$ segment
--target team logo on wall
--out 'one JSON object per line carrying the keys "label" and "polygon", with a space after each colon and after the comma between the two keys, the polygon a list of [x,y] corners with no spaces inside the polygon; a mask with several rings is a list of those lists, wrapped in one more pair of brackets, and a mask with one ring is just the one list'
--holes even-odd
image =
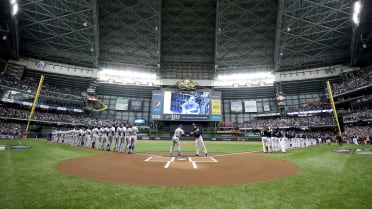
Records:
{"label": "team logo on wall", "polygon": [[180,89],[185,90],[192,90],[196,89],[197,85],[197,83],[193,82],[190,80],[182,80],[184,81],[180,81],[176,82],[176,86]]}
{"label": "team logo on wall", "polygon": [[154,107],[159,107],[161,103],[159,102],[161,101],[154,101],[153,104]]}

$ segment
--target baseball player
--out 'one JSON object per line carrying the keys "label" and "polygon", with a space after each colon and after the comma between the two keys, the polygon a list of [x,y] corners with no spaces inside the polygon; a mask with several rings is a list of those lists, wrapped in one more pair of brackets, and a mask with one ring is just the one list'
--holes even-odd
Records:
{"label": "baseball player", "polygon": [[128,154],[134,154],[134,150],[136,143],[137,139],[137,135],[138,129],[136,126],[130,125],[129,125],[127,129],[127,134],[129,138],[129,143],[127,147],[128,149]]}
{"label": "baseball player", "polygon": [[92,146],[93,150],[96,146],[96,142],[97,144],[97,148],[99,145],[99,132],[100,132],[98,128],[99,127],[95,127],[94,129],[93,127],[92,133],[93,131]]}
{"label": "baseball player", "polygon": [[99,126],[98,129],[98,146],[96,146],[98,150],[100,150],[104,149],[105,142],[104,139],[104,127]]}
{"label": "baseball player", "polygon": [[85,138],[85,132],[84,128],[80,128],[78,131],[78,137],[79,135],[78,142],[78,146],[84,146],[85,140],[84,142]]}
{"label": "baseball player", "polygon": [[107,151],[111,151],[111,147],[113,140],[115,143],[115,133],[116,131],[115,126],[113,123],[109,129],[108,136]]}
{"label": "baseball player", "polygon": [[271,134],[270,132],[266,130],[262,130],[261,133],[262,141],[263,149],[264,153],[271,152],[272,152],[271,138]]}
{"label": "baseball player", "polygon": [[131,137],[130,135],[131,129],[129,124],[128,123],[125,127],[124,131],[124,135],[125,149],[124,151],[128,153],[129,153],[129,149],[131,142]]}
{"label": "baseball player", "polygon": [[272,144],[272,148],[274,152],[276,152],[280,150],[280,144],[279,140],[282,136],[281,137],[281,133],[278,128],[274,128],[271,136]]}
{"label": "baseball player", "polygon": [[122,126],[123,125],[119,124],[120,125],[116,124],[115,139],[115,144],[114,151],[116,152],[120,152],[120,149],[122,145],[122,140],[121,142],[122,138],[121,135],[122,130]]}
{"label": "baseball player", "polygon": [[121,135],[120,133],[121,139],[120,152],[128,152],[127,148],[128,146],[129,140],[127,136],[127,126],[125,123],[123,126],[122,124],[121,131]]}
{"label": "baseball player", "polygon": [[181,152],[180,143],[180,138],[183,134],[184,136],[184,132],[182,128],[182,124],[179,124],[177,129],[176,129],[172,138],[172,140],[170,148],[170,156],[173,156],[173,151],[175,146],[177,146],[178,154],[178,156],[182,156]]}
{"label": "baseball player", "polygon": [[72,137],[72,145],[77,146],[78,144],[79,135],[79,131],[75,128],[74,128],[71,133]]}
{"label": "baseball player", "polygon": [[201,131],[200,130],[196,125],[195,123],[192,124],[193,128],[193,131],[189,133],[194,136],[196,145],[196,154],[194,155],[199,156],[199,146],[201,145],[203,148],[205,155],[206,156],[208,156],[207,150],[203,140]]}
{"label": "baseball player", "polygon": [[[109,139],[108,136],[110,132],[110,128],[105,124],[102,132],[102,140],[101,149],[104,150],[106,149],[106,144],[107,142],[109,146],[108,140]],[[108,146],[107,147],[108,149]]]}
{"label": "baseball player", "polygon": [[85,146],[87,147],[91,147],[92,141],[91,142],[92,136],[91,138],[92,133],[91,129],[88,127],[85,131],[85,142],[86,142]]}
{"label": "baseball player", "polygon": [[282,153],[286,153],[287,143],[288,139],[286,135],[286,133],[283,129],[282,131],[278,131],[280,132],[280,136],[279,140],[280,146]]}

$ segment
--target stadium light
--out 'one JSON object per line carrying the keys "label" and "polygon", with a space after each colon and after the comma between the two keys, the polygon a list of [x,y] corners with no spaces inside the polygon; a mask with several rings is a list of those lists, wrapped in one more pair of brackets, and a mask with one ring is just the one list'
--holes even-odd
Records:
{"label": "stadium light", "polygon": [[152,73],[139,72],[135,72],[134,69],[123,70],[109,69],[102,69],[102,71],[100,71],[100,74],[103,74],[115,76],[120,76],[124,75],[125,77],[136,78],[141,78],[156,79],[156,74]]}
{"label": "stadium light", "polygon": [[105,81],[112,79],[116,81],[114,82],[125,83],[133,83],[133,81],[137,81],[141,83],[147,84],[149,82],[154,82],[157,78],[156,74],[154,73],[140,72],[136,72],[136,69],[132,68],[126,68],[125,70],[111,69],[103,69],[97,73],[98,80]]}
{"label": "stadium light", "polygon": [[257,79],[271,77],[275,77],[269,72],[262,72],[258,73],[250,73],[232,74],[222,74],[218,75],[217,80],[234,80],[251,79]]}
{"label": "stadium light", "polygon": [[355,2],[354,1],[353,17],[353,22],[357,25],[359,25],[360,21],[360,15],[362,7],[362,4],[360,0],[359,0]]}
{"label": "stadium light", "polygon": [[251,84],[254,85],[271,85],[273,84],[275,79],[274,75],[270,72],[262,72],[258,73],[249,73],[229,74],[220,74],[216,77],[215,81],[215,85],[218,86],[234,86],[234,84],[245,85]]}
{"label": "stadium light", "polygon": [[13,3],[12,10],[12,15],[15,16],[18,12],[18,8],[19,10],[18,5],[16,2],[14,5]]}

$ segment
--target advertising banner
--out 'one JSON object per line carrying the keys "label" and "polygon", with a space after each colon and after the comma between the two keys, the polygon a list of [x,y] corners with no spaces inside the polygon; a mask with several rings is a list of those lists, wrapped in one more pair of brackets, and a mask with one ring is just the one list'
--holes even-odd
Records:
{"label": "advertising banner", "polygon": [[142,109],[142,101],[137,99],[132,99],[130,102],[130,110],[133,111],[141,111]]}
{"label": "advertising banner", "polygon": [[211,120],[214,121],[221,121],[222,119],[222,111],[221,92],[216,91],[212,91],[211,94]]}
{"label": "advertising banner", "polygon": [[118,97],[116,101],[115,108],[115,110],[122,110],[127,111],[128,109],[128,98]]}
{"label": "advertising banner", "polygon": [[162,91],[156,90],[155,89],[152,93],[151,111],[151,119],[155,120],[159,120],[161,119],[162,109]]}
{"label": "advertising banner", "polygon": [[257,112],[257,105],[256,101],[252,100],[246,100],[248,101],[244,101],[245,112]]}
{"label": "advertising banner", "polygon": [[243,112],[242,101],[240,100],[232,100],[230,104],[231,104],[231,112],[234,113],[239,113]]}

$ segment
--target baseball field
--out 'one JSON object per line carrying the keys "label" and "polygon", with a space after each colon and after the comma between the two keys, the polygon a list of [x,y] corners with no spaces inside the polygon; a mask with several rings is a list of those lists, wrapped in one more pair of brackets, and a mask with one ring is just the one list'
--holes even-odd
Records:
{"label": "baseball field", "polygon": [[[28,139],[26,140],[0,140],[0,145],[6,145],[7,149],[0,152],[0,208],[9,209],[22,208],[68,209],[72,208],[81,209],[89,208],[106,209],[134,208],[163,209],[189,209],[193,208],[208,209],[228,208],[235,209],[266,208],[301,209],[329,209],[372,208],[372,155],[364,154],[354,154],[355,149],[372,149],[372,145],[344,145],[354,151],[350,153],[338,153],[332,151],[340,147],[336,144],[314,146],[300,149],[290,150],[286,153],[262,153],[262,144],[257,142],[226,142],[206,141],[208,156],[195,157],[193,154],[195,150],[192,140],[182,142],[183,157],[169,157],[169,141],[154,141],[138,140],[136,154],[116,153],[89,149],[54,143],[41,139]],[[31,148],[20,150],[11,150],[10,145],[31,145]]]}

